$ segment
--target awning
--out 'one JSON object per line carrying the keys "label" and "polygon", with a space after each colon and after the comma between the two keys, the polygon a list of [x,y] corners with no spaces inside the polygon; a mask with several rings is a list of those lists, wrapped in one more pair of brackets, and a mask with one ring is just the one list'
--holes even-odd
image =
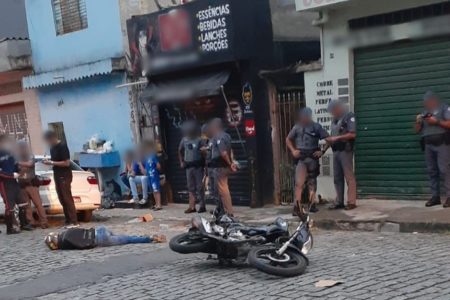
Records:
{"label": "awning", "polygon": [[60,70],[56,70],[38,74],[28,76],[23,78],[23,85],[25,89],[30,89],[37,88],[59,84],[76,81],[95,76],[111,74],[114,71],[124,70],[125,60],[122,58],[109,58],[104,60],[76,66]]}
{"label": "awning", "polygon": [[152,81],[151,78],[148,85],[141,95],[141,99],[160,103],[162,102],[186,100],[194,98],[216,95],[220,93],[221,86],[225,85],[228,80],[230,75],[230,71],[222,71],[218,72],[207,72],[200,75],[194,75],[186,77],[169,80]]}

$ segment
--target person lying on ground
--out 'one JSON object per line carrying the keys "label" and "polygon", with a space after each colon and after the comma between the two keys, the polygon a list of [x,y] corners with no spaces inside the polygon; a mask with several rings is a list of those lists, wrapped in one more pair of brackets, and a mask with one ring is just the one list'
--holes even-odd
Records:
{"label": "person lying on ground", "polygon": [[46,245],[52,250],[78,250],[91,249],[97,247],[105,247],[129,244],[148,243],[163,243],[167,241],[165,235],[141,236],[117,235],[103,226],[99,226],[97,227],[89,228],[85,229],[81,228],[71,228],[58,233],[54,232],[48,234],[45,238]]}

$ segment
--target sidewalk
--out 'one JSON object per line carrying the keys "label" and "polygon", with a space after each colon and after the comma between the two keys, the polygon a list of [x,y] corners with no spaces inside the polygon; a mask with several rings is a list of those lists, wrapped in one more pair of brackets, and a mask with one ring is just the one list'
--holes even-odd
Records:
{"label": "sidewalk", "polygon": [[[319,206],[320,212],[311,215],[315,227],[322,229],[353,230],[391,232],[421,232],[450,233],[450,208],[445,209],[440,206],[425,209],[424,202],[418,201],[374,200],[359,200],[357,209],[350,211],[340,210],[336,211],[327,209],[324,205]],[[239,221],[256,224],[268,224],[272,222],[279,216],[285,218],[293,225],[298,222],[298,218],[291,216],[292,207],[288,206],[265,206],[267,207],[253,209],[246,207],[236,207],[236,215]],[[188,225],[193,215],[184,215],[185,204],[170,204],[161,211],[151,212],[157,222],[181,225]],[[100,211],[99,215],[115,218],[123,218],[127,219],[147,213],[147,209],[114,209]],[[202,214],[207,218],[210,214]],[[212,209],[211,204],[207,209]]]}

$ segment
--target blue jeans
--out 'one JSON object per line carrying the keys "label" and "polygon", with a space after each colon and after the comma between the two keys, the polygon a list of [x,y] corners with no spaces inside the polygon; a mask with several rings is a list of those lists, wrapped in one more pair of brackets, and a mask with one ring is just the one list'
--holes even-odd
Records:
{"label": "blue jeans", "polygon": [[147,200],[148,198],[148,187],[149,183],[148,178],[147,176],[137,176],[133,177],[129,177],[129,182],[132,193],[133,199],[138,201],[139,197],[137,187],[138,183],[139,184],[143,187],[142,188],[143,199]]}
{"label": "blue jeans", "polygon": [[147,236],[137,236],[119,235],[115,235],[109,230],[105,226],[100,226],[95,229],[96,246],[100,247],[104,247],[120,245],[128,244],[147,243],[151,243],[152,239]]}

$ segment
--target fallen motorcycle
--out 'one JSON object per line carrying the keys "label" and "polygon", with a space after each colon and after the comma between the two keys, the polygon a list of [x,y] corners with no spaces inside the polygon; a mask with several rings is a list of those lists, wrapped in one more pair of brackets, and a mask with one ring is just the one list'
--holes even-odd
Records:
{"label": "fallen motorcycle", "polygon": [[217,222],[208,220],[199,216],[193,217],[191,227],[187,233],[178,235],[171,239],[169,246],[173,251],[184,254],[193,253],[205,253],[217,255],[219,263],[243,262],[248,261],[250,265],[265,273],[286,277],[299,275],[305,272],[308,262],[306,255],[312,247],[313,239],[309,229],[309,216],[302,220],[294,233],[290,235],[288,229],[288,224],[283,218],[277,218],[274,223],[266,226],[250,226],[239,223],[225,215]]}

